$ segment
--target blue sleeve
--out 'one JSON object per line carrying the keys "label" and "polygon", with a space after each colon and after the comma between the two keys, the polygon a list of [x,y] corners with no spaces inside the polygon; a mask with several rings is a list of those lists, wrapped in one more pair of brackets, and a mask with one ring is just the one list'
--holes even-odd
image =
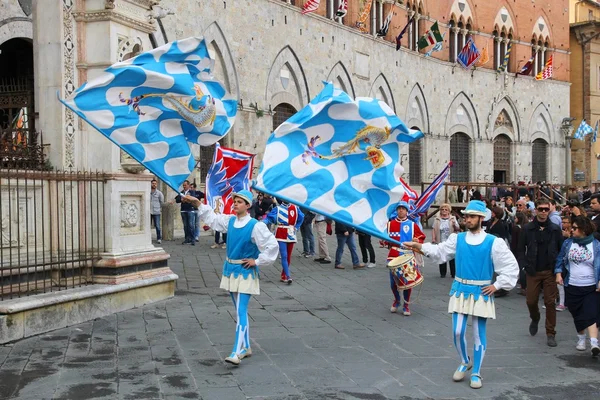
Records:
{"label": "blue sleeve", "polygon": [[274,207],[266,216],[264,220],[262,221],[266,224],[273,223],[277,223],[277,219],[278,209],[277,207]]}
{"label": "blue sleeve", "polygon": [[570,238],[569,240],[567,240],[562,244],[561,249],[558,256],[556,260],[554,273],[556,274],[558,273],[562,273],[564,268],[563,261],[567,252],[571,245],[572,241]]}
{"label": "blue sleeve", "polygon": [[301,208],[297,207],[296,208],[298,214],[297,217],[297,221],[295,227],[297,229],[299,229],[304,219],[304,213],[299,209]]}

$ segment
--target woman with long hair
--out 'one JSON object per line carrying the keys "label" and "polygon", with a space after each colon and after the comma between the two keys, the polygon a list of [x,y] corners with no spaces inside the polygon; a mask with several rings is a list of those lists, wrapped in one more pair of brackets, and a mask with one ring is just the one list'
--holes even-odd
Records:
{"label": "woman with long hair", "polygon": [[569,310],[573,317],[578,336],[576,349],[580,351],[586,351],[586,329],[589,335],[592,356],[597,357],[600,353],[600,348],[598,344],[598,329],[600,321],[600,242],[594,238],[593,234],[595,227],[593,223],[589,218],[582,216],[575,216],[572,221],[572,238],[567,239],[563,244],[556,261],[555,270],[557,284],[564,285],[567,305]]}

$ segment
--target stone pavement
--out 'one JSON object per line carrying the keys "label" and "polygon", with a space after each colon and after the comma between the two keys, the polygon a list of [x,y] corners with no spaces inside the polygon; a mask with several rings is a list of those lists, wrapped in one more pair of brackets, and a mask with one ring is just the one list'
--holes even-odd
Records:
{"label": "stone pavement", "polygon": [[[301,257],[297,245],[292,262],[293,285],[280,284],[278,265],[261,270],[261,295],[252,298],[249,314],[253,357],[244,360],[239,368],[226,365],[223,360],[231,351],[235,327],[234,310],[229,295],[218,288],[225,250],[209,250],[211,237],[203,237],[195,247],[179,245],[180,241],[162,244],[172,257],[168,264],[180,276],[175,298],[0,347],[0,399],[211,399],[225,400],[248,399],[373,399],[454,398],[533,399],[596,398],[600,389],[600,361],[574,349],[576,338],[570,313],[558,313],[558,348],[546,347],[543,330],[535,337],[529,337],[525,298],[515,293],[497,300],[498,319],[488,324],[488,348],[482,371],[484,387],[477,391],[469,388],[468,381],[453,384],[451,376],[458,363],[451,337],[451,318],[446,312],[450,278],[440,279],[437,266],[428,264],[424,270],[426,278],[410,317],[389,313],[392,296],[384,263],[385,253],[373,238],[379,263],[375,269],[352,270],[347,250],[344,258],[345,270],[335,270],[332,265],[322,265]],[[333,255],[335,237],[329,239]]]}

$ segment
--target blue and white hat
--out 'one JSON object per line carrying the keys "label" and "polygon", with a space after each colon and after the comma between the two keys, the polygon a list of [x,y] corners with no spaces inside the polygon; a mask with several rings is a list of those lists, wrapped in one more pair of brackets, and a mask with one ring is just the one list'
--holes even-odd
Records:
{"label": "blue and white hat", "polygon": [[465,209],[461,212],[464,214],[469,215],[476,215],[484,217],[488,216],[487,215],[487,210],[486,203],[480,200],[471,200],[467,205]]}
{"label": "blue and white hat", "polygon": [[235,199],[237,197],[241,198],[249,204],[252,204],[253,202],[253,197],[252,193],[248,190],[242,190],[240,191],[232,194],[232,197]]}
{"label": "blue and white hat", "polygon": [[404,207],[408,212],[410,209],[410,208],[409,204],[405,201],[399,201],[396,206],[396,211],[398,208],[399,207]]}

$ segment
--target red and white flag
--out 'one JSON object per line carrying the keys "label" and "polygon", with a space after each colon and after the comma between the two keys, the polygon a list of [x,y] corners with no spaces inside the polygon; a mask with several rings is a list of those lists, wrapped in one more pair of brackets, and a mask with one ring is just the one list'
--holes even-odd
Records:
{"label": "red and white flag", "polygon": [[304,14],[310,13],[315,11],[319,8],[320,0],[308,0],[304,5],[302,9],[301,13]]}
{"label": "red and white flag", "polygon": [[217,213],[228,214],[232,214],[233,199],[231,194],[242,190],[249,190],[250,186],[250,180],[253,168],[253,163],[254,155],[243,151],[222,147],[216,142],[213,162],[207,174],[206,181],[206,203],[212,207]]}
{"label": "red and white flag", "polygon": [[348,0],[342,0],[339,5],[338,9],[336,12],[336,17],[342,18],[346,16],[348,9]]}
{"label": "red and white flag", "polygon": [[544,69],[536,75],[536,80],[543,80],[547,79],[552,78],[553,72],[553,59],[551,55],[550,57],[546,63]]}

